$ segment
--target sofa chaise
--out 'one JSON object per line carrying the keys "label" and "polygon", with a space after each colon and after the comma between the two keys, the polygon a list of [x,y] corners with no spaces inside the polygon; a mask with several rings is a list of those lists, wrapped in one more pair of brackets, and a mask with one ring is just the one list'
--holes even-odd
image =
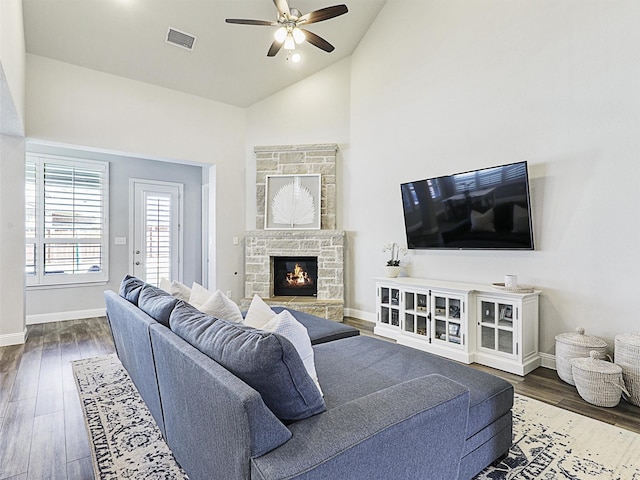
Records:
{"label": "sofa chaise", "polygon": [[487,466],[507,454],[512,441],[512,421],[513,387],[502,379],[443,358],[375,338],[360,335],[356,328],[296,311],[290,312],[309,331],[321,393],[315,388],[292,344],[280,335],[207,316],[187,303],[133,277],[125,277],[119,292],[105,291],[107,316],[118,356],[151,412],[174,456],[191,480],[296,479],[470,479]]}

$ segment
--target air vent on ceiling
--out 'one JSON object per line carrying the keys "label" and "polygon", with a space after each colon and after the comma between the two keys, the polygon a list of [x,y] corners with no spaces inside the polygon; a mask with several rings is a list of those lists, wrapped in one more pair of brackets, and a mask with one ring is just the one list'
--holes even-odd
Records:
{"label": "air vent on ceiling", "polygon": [[195,36],[182,32],[171,27],[169,27],[166,38],[166,42],[180,47],[192,51],[196,40]]}

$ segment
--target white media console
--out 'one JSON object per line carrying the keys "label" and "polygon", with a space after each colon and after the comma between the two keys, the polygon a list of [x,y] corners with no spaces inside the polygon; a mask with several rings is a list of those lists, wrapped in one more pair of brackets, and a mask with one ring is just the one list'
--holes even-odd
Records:
{"label": "white media console", "polygon": [[541,292],[536,290],[530,293],[516,293],[494,289],[489,285],[481,285],[405,277],[376,279],[376,324],[373,332],[379,335],[395,339],[398,343],[469,364],[474,362],[523,376],[540,366],[541,362],[538,347],[539,331],[539,296]]}

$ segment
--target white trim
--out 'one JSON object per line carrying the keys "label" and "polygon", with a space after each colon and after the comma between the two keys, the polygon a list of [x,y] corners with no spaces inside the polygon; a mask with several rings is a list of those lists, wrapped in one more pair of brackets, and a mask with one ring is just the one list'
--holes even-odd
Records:
{"label": "white trim", "polygon": [[209,232],[209,184],[202,184],[201,191],[202,195],[201,200],[201,256],[202,260],[201,265],[201,271],[202,287],[209,289],[209,277],[208,273],[209,253],[208,230]]}
{"label": "white trim", "polygon": [[0,336],[0,347],[8,346],[13,345],[24,344],[26,340],[27,336],[27,330],[26,327],[22,333],[6,334]]}
{"label": "white trim", "polygon": [[351,317],[367,321],[374,323],[376,322],[376,314],[356,309],[348,308],[344,308],[344,317]]}
{"label": "white trim", "polygon": [[[109,149],[69,143],[44,140],[27,136],[25,139],[27,144],[27,153],[40,154],[38,147],[58,149],[66,149],[71,150],[80,155],[85,152],[116,157],[122,157],[135,158],[145,160],[149,160],[193,166],[202,167],[204,163],[187,160],[183,160],[176,158],[152,156],[143,154],[139,152]],[[42,153],[46,155],[59,155],[56,153]]]}
{"label": "white trim", "polygon": [[83,319],[97,317],[101,317],[106,315],[106,308],[99,308],[97,309],[79,310],[75,311],[61,312],[27,315],[26,318],[26,324],[30,325],[62,321]]}
{"label": "white trim", "polygon": [[540,353],[539,355],[541,358],[541,366],[547,368],[555,370],[557,370],[556,365],[555,355],[544,353]]}
{"label": "white trim", "polygon": [[217,203],[216,199],[217,191],[217,169],[216,165],[211,165],[208,169],[208,206],[207,257],[205,261],[207,270],[207,288],[211,291],[217,290],[217,263],[216,259],[217,251]]}

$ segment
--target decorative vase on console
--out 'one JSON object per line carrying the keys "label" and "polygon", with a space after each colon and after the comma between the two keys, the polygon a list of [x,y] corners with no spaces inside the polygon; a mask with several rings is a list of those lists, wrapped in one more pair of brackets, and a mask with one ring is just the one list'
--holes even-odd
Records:
{"label": "decorative vase on console", "polygon": [[398,265],[388,265],[386,266],[385,267],[385,276],[388,278],[394,278],[398,276],[402,268]]}
{"label": "decorative vase on console", "polygon": [[387,278],[394,278],[398,276],[401,270],[400,262],[399,257],[400,254],[405,255],[406,253],[406,248],[400,246],[395,242],[389,242],[384,245],[382,250],[391,252],[390,257],[385,267],[385,274]]}

